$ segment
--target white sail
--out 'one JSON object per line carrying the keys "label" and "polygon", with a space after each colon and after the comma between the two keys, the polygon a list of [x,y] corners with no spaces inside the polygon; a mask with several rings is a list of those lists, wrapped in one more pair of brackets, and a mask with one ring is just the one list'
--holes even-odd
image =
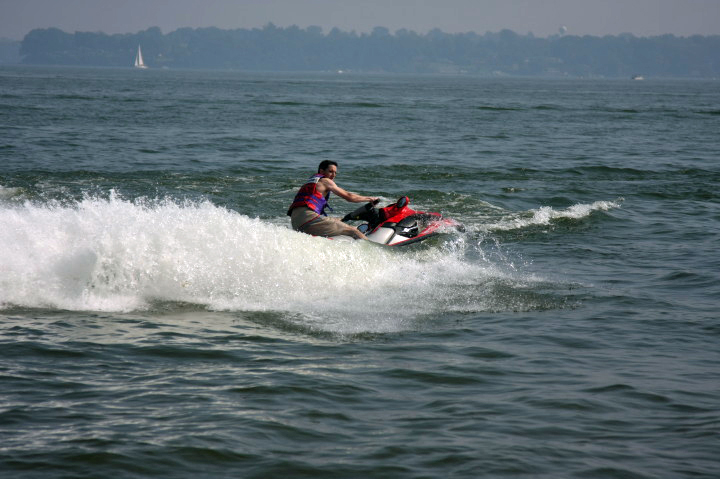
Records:
{"label": "white sail", "polygon": [[138,45],[138,50],[135,58],[135,62],[134,64],[135,68],[139,68],[143,69],[148,68],[144,63],[141,50],[140,45]]}

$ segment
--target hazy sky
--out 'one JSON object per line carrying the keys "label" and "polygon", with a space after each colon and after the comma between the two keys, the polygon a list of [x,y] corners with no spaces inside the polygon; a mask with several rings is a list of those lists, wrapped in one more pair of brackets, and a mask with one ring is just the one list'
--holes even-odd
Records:
{"label": "hazy sky", "polygon": [[33,28],[57,27],[67,32],[84,31],[115,33],[133,33],[157,25],[165,34],[181,27],[203,27],[214,26],[224,29],[261,27],[270,21],[281,28],[295,24],[302,28],[312,25],[321,26],[327,34],[334,26],[346,31],[369,32],[376,26],[385,26],[392,32],[403,27],[423,34],[435,27],[449,33],[473,31],[480,33],[510,29],[522,34],[530,32],[543,37],[557,33],[560,26],[566,26],[568,35],[616,35],[627,31],[641,37],[671,33],[679,36],[720,34],[720,0],[0,0],[0,37],[20,39]]}

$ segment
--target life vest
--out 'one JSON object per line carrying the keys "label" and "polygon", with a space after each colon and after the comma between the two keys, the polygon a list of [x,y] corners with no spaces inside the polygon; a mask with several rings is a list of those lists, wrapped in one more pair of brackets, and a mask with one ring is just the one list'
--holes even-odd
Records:
{"label": "life vest", "polygon": [[324,198],[320,193],[317,192],[317,184],[321,178],[325,176],[321,174],[315,174],[309,178],[307,182],[300,188],[288,210],[287,215],[291,215],[293,209],[297,207],[306,207],[321,215],[327,216],[325,212],[324,213],[325,208],[329,208],[328,203],[329,191]]}

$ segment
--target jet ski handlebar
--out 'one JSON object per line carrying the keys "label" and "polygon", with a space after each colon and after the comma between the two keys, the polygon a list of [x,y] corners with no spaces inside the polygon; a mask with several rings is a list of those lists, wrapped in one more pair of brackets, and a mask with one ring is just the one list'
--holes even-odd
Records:
{"label": "jet ski handlebar", "polygon": [[375,200],[367,203],[363,205],[351,212],[344,216],[341,221],[346,222],[352,220],[358,220],[362,219],[363,215],[370,211],[379,203],[380,199],[375,199]]}

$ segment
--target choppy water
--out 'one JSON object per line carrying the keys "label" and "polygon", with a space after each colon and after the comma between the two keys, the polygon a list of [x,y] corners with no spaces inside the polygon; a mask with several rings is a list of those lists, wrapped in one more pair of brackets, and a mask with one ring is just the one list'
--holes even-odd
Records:
{"label": "choppy water", "polygon": [[[301,75],[8,67],[0,69],[0,474],[9,477],[594,477],[641,478],[716,477],[720,468],[720,226],[719,162],[720,92],[717,81],[533,80],[316,74]],[[414,247],[394,251],[369,244],[332,242],[291,232],[284,212],[296,189],[322,158],[340,162],[339,185],[389,202],[406,193],[418,209],[443,212],[466,226]],[[354,207],[335,199],[336,215]]]}

